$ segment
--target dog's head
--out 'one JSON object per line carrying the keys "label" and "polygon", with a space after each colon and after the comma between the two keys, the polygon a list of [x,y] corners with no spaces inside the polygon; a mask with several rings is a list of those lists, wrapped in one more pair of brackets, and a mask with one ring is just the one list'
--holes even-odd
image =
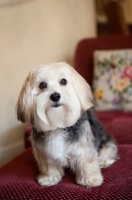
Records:
{"label": "dog's head", "polygon": [[21,120],[23,122],[31,123],[37,130],[42,131],[53,130],[57,128],[57,127],[62,128],[68,127],[74,125],[79,118],[82,112],[86,111],[88,109],[93,106],[93,99],[91,91],[89,86],[82,76],[77,73],[72,67],[65,63],[54,63],[49,65],[42,65],[35,68],[31,71],[25,81],[18,100],[16,108],[17,110],[17,114],[18,120]]}

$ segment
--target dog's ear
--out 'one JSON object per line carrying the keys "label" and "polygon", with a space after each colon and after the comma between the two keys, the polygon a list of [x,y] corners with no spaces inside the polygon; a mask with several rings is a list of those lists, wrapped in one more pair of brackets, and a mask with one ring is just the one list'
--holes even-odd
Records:
{"label": "dog's ear", "polygon": [[78,73],[77,72],[73,67],[72,69],[72,83],[77,95],[81,105],[82,109],[83,112],[87,110],[91,107],[93,106],[93,95],[92,93],[89,85],[83,77]]}
{"label": "dog's ear", "polygon": [[33,99],[31,86],[31,82],[32,78],[31,79],[32,74],[30,73],[28,77],[26,79],[21,90],[20,95],[18,101],[16,105],[16,109],[17,115],[18,120],[22,121],[23,123],[27,122],[28,123],[32,123],[33,119]]}

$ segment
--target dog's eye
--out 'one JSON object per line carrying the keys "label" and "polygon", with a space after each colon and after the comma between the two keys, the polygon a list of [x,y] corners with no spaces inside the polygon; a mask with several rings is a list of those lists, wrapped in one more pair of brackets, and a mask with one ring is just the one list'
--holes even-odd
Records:
{"label": "dog's eye", "polygon": [[47,84],[44,82],[42,82],[39,84],[39,88],[42,89],[47,88]]}
{"label": "dog's eye", "polygon": [[67,80],[65,79],[61,79],[60,81],[60,85],[66,85],[67,84]]}

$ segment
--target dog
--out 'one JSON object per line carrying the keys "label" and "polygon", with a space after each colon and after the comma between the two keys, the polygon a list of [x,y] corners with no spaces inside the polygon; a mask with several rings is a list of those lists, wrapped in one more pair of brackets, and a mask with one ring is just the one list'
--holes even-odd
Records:
{"label": "dog", "polygon": [[42,186],[49,186],[54,185],[60,182],[64,174],[64,168],[71,168],[75,174],[77,184],[87,187],[95,187],[101,185],[103,182],[103,177],[101,173],[101,168],[105,168],[114,163],[117,159],[118,150],[114,140],[109,136],[107,134],[101,122],[96,118],[92,109],[93,105],[93,96],[89,85],[81,75],[77,73],[73,67],[64,62],[63,62],[46,65],[40,65],[36,67],[30,72],[23,85],[16,107],[18,120],[24,123],[30,123],[33,127],[31,137],[31,141],[35,158],[38,164],[40,173],[37,179],[39,184]]}

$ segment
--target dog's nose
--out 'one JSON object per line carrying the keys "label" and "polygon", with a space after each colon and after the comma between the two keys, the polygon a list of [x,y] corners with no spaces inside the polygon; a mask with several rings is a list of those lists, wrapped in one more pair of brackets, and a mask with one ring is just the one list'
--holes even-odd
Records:
{"label": "dog's nose", "polygon": [[59,101],[61,97],[59,93],[54,93],[50,95],[50,99],[54,102],[58,102]]}

